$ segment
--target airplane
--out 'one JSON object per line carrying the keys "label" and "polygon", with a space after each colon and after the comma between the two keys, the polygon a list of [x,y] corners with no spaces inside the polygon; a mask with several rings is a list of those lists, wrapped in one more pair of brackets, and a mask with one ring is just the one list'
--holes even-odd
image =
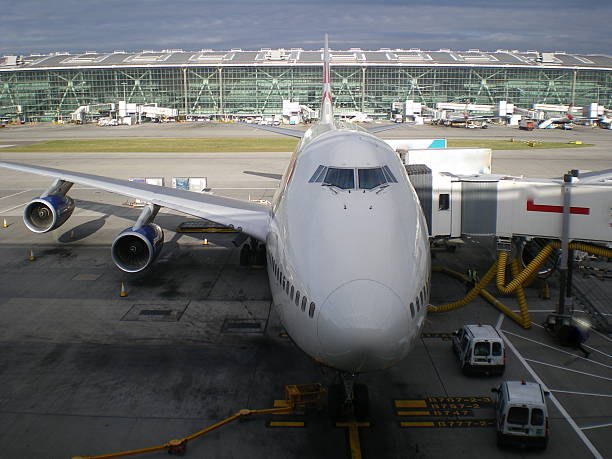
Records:
{"label": "airplane", "polygon": [[354,382],[358,374],[387,369],[405,358],[419,337],[425,321],[430,292],[431,265],[427,226],[417,195],[396,152],[387,144],[372,134],[390,126],[376,126],[370,129],[334,120],[330,76],[330,54],[326,34],[324,52],[323,92],[319,121],[305,132],[270,126],[256,127],[301,138],[270,206],[221,197],[100,176],[10,162],[0,162],[1,167],[55,178],[48,190],[24,208],[24,223],[34,233],[44,233],[59,228],[73,214],[74,202],[67,194],[74,182],[147,202],[135,224],[121,232],[112,242],[111,255],[117,267],[128,273],[140,272],[149,266],[163,248],[164,232],[153,221],[162,206],[193,216],[204,218],[234,228],[252,240],[243,246],[243,253],[262,250],[264,244],[272,299],[286,332],[297,346],[316,361],[339,372],[343,382],[333,386],[334,406],[358,407],[363,412],[367,412],[367,388]]}

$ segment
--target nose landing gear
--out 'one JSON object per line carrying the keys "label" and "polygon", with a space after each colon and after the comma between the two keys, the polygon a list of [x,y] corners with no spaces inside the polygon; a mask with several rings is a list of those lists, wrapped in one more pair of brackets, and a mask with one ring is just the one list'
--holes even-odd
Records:
{"label": "nose landing gear", "polygon": [[328,409],[333,420],[340,420],[353,419],[359,421],[365,420],[369,415],[369,395],[367,386],[364,384],[356,383],[356,375],[348,373],[340,373],[341,383],[332,384],[329,389]]}

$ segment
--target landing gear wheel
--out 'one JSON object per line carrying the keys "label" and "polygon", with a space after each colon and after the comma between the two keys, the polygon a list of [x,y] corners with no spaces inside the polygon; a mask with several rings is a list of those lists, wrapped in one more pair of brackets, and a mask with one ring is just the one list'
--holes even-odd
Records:
{"label": "landing gear wheel", "polygon": [[357,421],[362,421],[368,418],[369,414],[369,395],[367,386],[364,384],[354,384],[354,400],[353,402],[354,414]]}
{"label": "landing gear wheel", "polygon": [[344,413],[344,406],[345,394],[344,390],[343,385],[339,384],[334,384],[329,387],[328,398],[328,412],[331,419],[335,421],[341,417]]}
{"label": "landing gear wheel", "polygon": [[241,249],[240,254],[240,266],[248,266],[251,264],[252,252],[251,248],[248,244],[244,244]]}
{"label": "landing gear wheel", "polygon": [[255,262],[254,264],[258,266],[266,266],[266,250],[265,245],[261,244],[257,248],[255,252]]}

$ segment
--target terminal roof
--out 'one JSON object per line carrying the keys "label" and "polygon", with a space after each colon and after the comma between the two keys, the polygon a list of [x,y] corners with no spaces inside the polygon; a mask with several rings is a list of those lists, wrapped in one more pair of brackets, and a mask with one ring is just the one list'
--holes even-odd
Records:
{"label": "terminal roof", "polygon": [[[262,49],[258,51],[245,51],[238,49],[226,51],[203,50],[199,51],[186,51],[173,49],[159,51],[145,50],[141,52],[130,52],[116,51],[108,53],[100,53],[88,51],[80,54],[72,54],[65,52],[57,52],[46,55],[14,56],[5,56],[0,59],[0,70],[60,68],[85,68],[211,66],[215,67],[232,66],[322,66],[322,50],[282,49]],[[416,49],[394,49],[364,50],[354,48],[347,50],[330,50],[332,66],[417,66],[519,67],[612,69],[612,56],[602,55],[569,54],[564,52],[542,53],[534,51],[500,50],[493,52],[486,52],[478,50],[456,51],[446,49],[435,51],[427,51]]]}

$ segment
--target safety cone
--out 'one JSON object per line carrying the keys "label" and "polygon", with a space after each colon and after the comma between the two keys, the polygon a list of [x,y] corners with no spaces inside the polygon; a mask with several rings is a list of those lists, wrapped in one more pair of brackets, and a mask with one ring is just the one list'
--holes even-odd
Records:
{"label": "safety cone", "polygon": [[202,245],[209,245],[209,243],[207,239],[208,238],[204,238],[203,242],[202,240]]}
{"label": "safety cone", "polygon": [[3,228],[7,228],[9,227],[9,223],[8,225],[7,221],[5,217],[3,220]]}
{"label": "safety cone", "polygon": [[121,284],[120,297],[126,297],[127,295],[124,283],[122,281]]}
{"label": "safety cone", "polygon": [[28,258],[29,261],[35,261],[36,259],[36,258],[32,249],[30,249],[30,252]]}

